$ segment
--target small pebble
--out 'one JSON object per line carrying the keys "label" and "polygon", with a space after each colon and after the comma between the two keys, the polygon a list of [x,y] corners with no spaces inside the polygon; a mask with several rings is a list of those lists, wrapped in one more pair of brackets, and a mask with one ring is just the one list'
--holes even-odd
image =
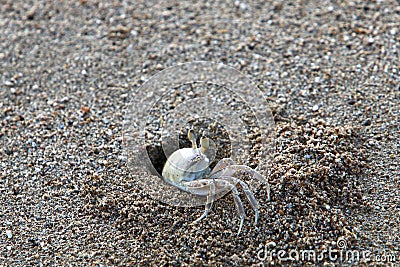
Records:
{"label": "small pebble", "polygon": [[11,81],[5,81],[4,84],[6,86],[10,86],[8,87],[14,86],[14,83]]}
{"label": "small pebble", "polygon": [[368,43],[372,44],[373,42],[374,44],[375,39],[373,37],[369,37],[371,38],[368,38]]}
{"label": "small pebble", "polygon": [[370,126],[371,124],[372,123],[370,118],[366,119],[363,123],[364,126]]}
{"label": "small pebble", "polygon": [[82,106],[81,109],[81,111],[85,114],[89,113],[90,111],[90,107],[84,106]]}
{"label": "small pebble", "polygon": [[13,235],[12,234],[11,230],[6,230],[6,234],[9,239],[11,239]]}

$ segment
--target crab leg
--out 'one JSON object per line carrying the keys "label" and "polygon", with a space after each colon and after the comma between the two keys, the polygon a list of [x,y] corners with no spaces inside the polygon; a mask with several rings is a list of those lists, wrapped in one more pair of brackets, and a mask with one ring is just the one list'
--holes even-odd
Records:
{"label": "crab leg", "polygon": [[223,158],[218,162],[211,172],[210,175],[212,175],[222,170],[231,165],[234,165],[235,163],[232,159],[228,158]]}
{"label": "crab leg", "polygon": [[[247,172],[248,173],[254,178],[264,183],[266,183],[267,191],[267,198],[269,202],[270,200],[270,187],[267,179],[262,175],[250,167],[249,167],[245,165],[228,165],[224,170],[224,175],[229,173],[229,176],[233,176],[236,172],[241,171]],[[217,173],[213,175],[212,174],[211,178],[218,178],[218,173]]]}
{"label": "crab leg", "polygon": [[239,235],[241,231],[244,222],[245,216],[245,212],[242,201],[241,201],[238,190],[237,189],[233,184],[232,187],[232,195],[234,199],[235,204],[238,214],[241,219],[240,225],[239,228],[237,235]]}
{"label": "crab leg", "polygon": [[221,180],[207,179],[200,179],[198,180],[189,181],[183,183],[185,190],[193,194],[203,196],[207,196],[207,202],[205,206],[205,210],[201,216],[192,223],[196,223],[207,216],[212,207],[215,197],[215,195],[218,193],[230,191],[232,186],[228,181]]}
{"label": "crab leg", "polygon": [[257,201],[253,193],[245,182],[240,180],[240,179],[233,177],[222,177],[219,179],[222,179],[230,181],[234,184],[235,184],[239,183],[241,186],[251,206],[255,213],[255,218],[254,225],[256,225],[258,221],[259,213],[259,206]]}
{"label": "crab leg", "polygon": [[212,203],[214,202],[214,198],[215,194],[226,191],[231,190],[234,201],[238,214],[241,219],[238,235],[240,234],[244,222],[245,214],[243,204],[240,198],[239,193],[235,185],[224,179],[220,179],[216,180],[212,179],[202,179],[200,180],[196,180],[184,183],[187,190],[195,194],[201,195],[205,195],[205,193],[208,189],[207,202],[205,206],[205,210],[201,216],[193,222],[193,224],[197,223],[202,219],[207,216],[212,207]]}
{"label": "crab leg", "polygon": [[209,212],[212,208],[214,200],[215,192],[215,181],[213,180],[211,184],[210,182],[210,188],[209,193],[207,196],[207,201],[205,205],[205,209],[202,215],[192,223],[195,224],[207,216]]}
{"label": "crab leg", "polygon": [[[220,160],[217,164],[213,169],[210,174],[214,178],[219,178],[214,174],[218,173],[218,176],[221,175],[220,171],[224,171],[223,176],[227,175],[232,176],[236,171],[240,170],[248,172],[254,177],[259,180],[266,182],[267,186],[268,202],[270,199],[270,189],[269,184],[265,177],[260,174],[253,169],[247,166],[243,165],[235,165],[235,163],[232,159],[228,158],[223,158],[225,159]],[[255,220],[254,224],[256,225],[258,220],[259,213],[258,208],[258,203],[254,195],[246,183],[234,177],[228,177],[222,179],[227,179],[233,181],[234,184],[239,183],[243,189],[245,193],[247,198],[251,205],[255,213]]]}

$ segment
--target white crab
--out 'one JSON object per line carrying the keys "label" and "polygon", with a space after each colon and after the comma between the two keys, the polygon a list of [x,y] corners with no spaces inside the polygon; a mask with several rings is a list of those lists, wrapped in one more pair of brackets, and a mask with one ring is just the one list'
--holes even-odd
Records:
{"label": "white crab", "polygon": [[267,191],[267,199],[270,200],[270,188],[267,180],[264,176],[247,166],[243,165],[236,165],[233,160],[229,158],[225,158],[219,161],[211,172],[209,167],[209,160],[205,153],[209,148],[209,139],[202,137],[200,140],[200,148],[197,148],[196,137],[189,129],[188,138],[192,144],[192,148],[183,148],[176,151],[169,157],[162,171],[162,176],[166,182],[184,191],[201,196],[206,196],[207,200],[204,213],[196,220],[192,223],[196,223],[207,216],[208,212],[211,210],[215,195],[226,192],[231,190],[238,213],[241,219],[238,235],[240,234],[243,224],[245,216],[244,208],[235,184],[240,184],[244,191],[255,213],[255,219],[254,226],[258,221],[258,203],[248,185],[244,182],[232,176],[237,172],[242,171],[247,172],[257,179],[266,183]]}

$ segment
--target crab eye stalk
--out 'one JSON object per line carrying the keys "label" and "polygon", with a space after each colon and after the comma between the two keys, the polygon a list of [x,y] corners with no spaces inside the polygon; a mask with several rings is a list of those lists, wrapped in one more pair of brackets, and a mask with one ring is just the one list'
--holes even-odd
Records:
{"label": "crab eye stalk", "polygon": [[209,148],[209,139],[205,137],[201,137],[200,142],[201,147],[200,149],[201,153],[205,153]]}
{"label": "crab eye stalk", "polygon": [[188,134],[188,136],[187,134],[189,140],[190,140],[192,144],[192,148],[195,149],[197,149],[196,139],[197,139],[196,135],[193,133],[192,129],[189,129]]}

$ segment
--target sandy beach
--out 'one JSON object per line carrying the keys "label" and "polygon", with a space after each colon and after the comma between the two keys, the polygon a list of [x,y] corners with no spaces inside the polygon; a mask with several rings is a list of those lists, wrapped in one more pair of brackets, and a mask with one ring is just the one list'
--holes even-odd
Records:
{"label": "sandy beach", "polygon": [[[399,1],[213,1],[74,1],[1,1],[0,7],[0,266],[280,266],[329,265],[400,266],[400,14]],[[266,201],[266,187],[259,187],[254,193],[260,205],[258,225],[254,226],[252,209],[241,191],[246,216],[241,234],[237,235],[240,221],[231,194],[218,199],[209,215],[197,225],[190,224],[203,213],[204,207],[179,207],[166,204],[154,198],[140,182],[142,176],[130,169],[123,140],[124,120],[133,98],[138,110],[146,109],[149,103],[138,98],[140,87],[159,72],[178,64],[194,61],[210,61],[234,68],[250,79],[268,102],[275,125],[274,146],[267,163],[266,177],[271,187],[271,201]],[[206,121],[192,120],[197,130],[206,130],[219,147],[218,157],[229,155],[226,132]],[[186,87],[155,107],[151,127],[157,128],[166,111],[193,93],[193,87]],[[253,167],[263,164],[256,154],[263,149],[256,128],[249,129],[253,157],[238,159]],[[148,137],[147,148],[152,157],[159,172],[166,160],[158,151],[156,141]],[[328,257],[327,250],[346,253],[350,250],[352,255],[340,258]],[[302,253],[311,251],[323,258],[301,258]],[[276,254],[279,250],[300,258],[289,259]],[[182,129],[181,145],[187,145],[186,130]],[[354,252],[364,255],[355,260]],[[229,98],[223,102],[234,106]]]}

